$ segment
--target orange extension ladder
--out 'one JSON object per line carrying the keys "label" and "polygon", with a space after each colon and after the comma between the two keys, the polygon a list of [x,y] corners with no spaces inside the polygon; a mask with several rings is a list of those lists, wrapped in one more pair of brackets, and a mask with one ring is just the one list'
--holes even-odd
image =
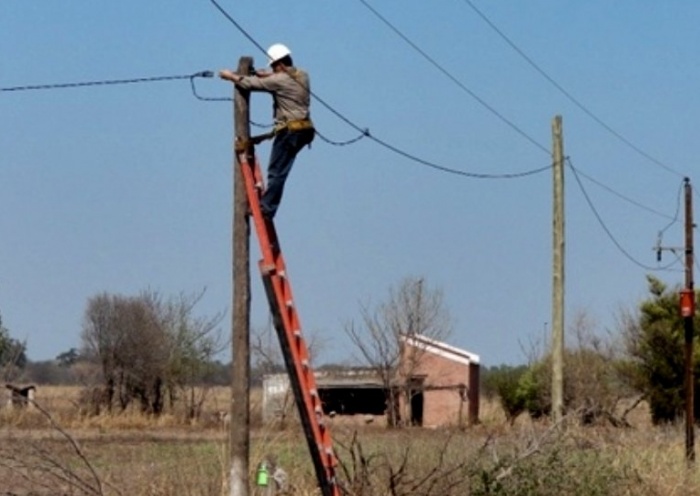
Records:
{"label": "orange extension ladder", "polygon": [[289,279],[273,221],[263,217],[260,205],[260,199],[264,190],[264,185],[259,164],[254,154],[253,144],[247,146],[237,143],[236,152],[244,180],[249,204],[262,255],[259,265],[265,289],[298,409],[318,480],[323,496],[340,496],[340,490],[336,476],[337,460],[328,427],[325,422],[314,374],[309,361],[309,351],[301,331],[300,321],[296,310]]}

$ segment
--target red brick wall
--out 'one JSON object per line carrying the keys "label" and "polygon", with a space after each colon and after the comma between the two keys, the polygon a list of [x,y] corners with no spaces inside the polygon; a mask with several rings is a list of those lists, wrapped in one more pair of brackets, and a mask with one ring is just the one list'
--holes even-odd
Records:
{"label": "red brick wall", "polygon": [[[427,351],[419,350],[415,356],[419,358],[415,366],[409,366],[413,376],[425,376],[423,411],[423,427],[435,427],[447,425],[456,425],[461,421],[466,423],[468,406],[467,401],[462,399],[462,394],[468,383],[469,365],[455,361]],[[407,362],[411,363],[410,355],[403,355]],[[416,351],[406,349],[407,354]]]}

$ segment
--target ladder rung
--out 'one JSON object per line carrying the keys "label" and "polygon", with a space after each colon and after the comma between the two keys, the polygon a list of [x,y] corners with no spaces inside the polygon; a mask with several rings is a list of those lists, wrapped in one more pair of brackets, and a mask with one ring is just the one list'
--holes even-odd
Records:
{"label": "ladder rung", "polygon": [[261,264],[260,268],[262,273],[265,275],[267,275],[271,274],[275,272],[276,268],[274,264]]}

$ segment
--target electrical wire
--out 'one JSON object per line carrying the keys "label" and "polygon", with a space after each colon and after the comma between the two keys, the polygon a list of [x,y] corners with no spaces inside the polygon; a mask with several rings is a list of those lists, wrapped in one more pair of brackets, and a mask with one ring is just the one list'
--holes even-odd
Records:
{"label": "electrical wire", "polygon": [[677,198],[676,211],[674,216],[668,224],[664,228],[659,231],[659,238],[673,225],[678,222],[680,214],[680,208],[682,201],[682,197],[684,184],[682,181],[678,191]]}
{"label": "electrical wire", "polygon": [[630,261],[634,264],[648,271],[669,271],[671,267],[677,263],[677,260],[665,266],[657,267],[649,266],[637,260],[626,250],[624,248],[614,236],[603,220],[601,216],[584,187],[577,170],[573,165],[569,157],[567,157],[566,161],[573,173],[575,179],[589,207],[600,225],[610,240],[619,251]]}
{"label": "electrical wire", "polygon": [[0,92],[14,92],[38,90],[50,90],[72,88],[95,86],[114,85],[148,83],[156,82],[191,79],[199,77],[211,77],[214,75],[208,71],[203,71],[194,74],[182,75],[161,76],[126,79],[103,80],[65,83],[52,84],[30,85],[0,88]]}
{"label": "electrical wire", "polygon": [[[207,102],[232,102],[234,98],[230,97],[205,97],[200,95],[197,90],[195,85],[194,78],[191,78],[190,83],[192,92],[196,99]],[[249,120],[250,124],[255,127],[260,128],[267,129],[272,128],[275,124],[264,124]],[[208,70],[207,73],[211,73],[212,75],[206,77],[213,77],[213,72]]]}
{"label": "electrical wire", "polygon": [[481,11],[475,6],[471,0],[462,0],[490,27],[518,54],[533,68],[569,100],[587,115],[607,131],[623,143],[640,155],[656,165],[672,173],[682,177],[685,176],[678,171],[662,162],[643,150],[610,126],[577,99],[536,63],[521,49]]}
{"label": "electrical wire", "polygon": [[477,179],[513,179],[525,177],[537,174],[552,169],[552,164],[529,170],[517,173],[490,174],[469,172],[455,169],[437,164],[420,158],[410,154],[369,134],[370,139],[380,144],[391,151],[408,159],[439,171],[456,175]]}
{"label": "electrical wire", "polygon": [[[615,137],[637,153],[651,162],[670,172],[679,176],[684,177],[681,173],[652,156],[637,146],[605,122],[576,98],[544,70],[518,46],[480,10],[475,5],[471,0],[462,0],[491,28],[518,54],[543,77],[576,106],[597,123]],[[578,174],[620,198],[636,206],[671,220],[659,233],[659,246],[664,232],[674,224],[678,222],[682,184],[679,190],[677,208],[673,217],[641,204],[623,195],[579,170],[573,170]],[[573,165],[569,164],[573,169]]]}
{"label": "electrical wire", "polygon": [[[488,174],[469,172],[441,165],[424,159],[405,151],[378,138],[370,133],[369,129],[361,127],[352,121],[328,103],[317,94],[307,88],[311,96],[335,116],[366,137],[383,147],[409,160],[445,173],[466,177],[480,179],[509,179],[520,178],[536,174],[551,169],[551,164],[541,167],[522,172],[515,173],[495,174]],[[215,0],[209,0],[223,16],[232,24],[260,51],[267,57],[265,49]],[[547,149],[536,143],[533,139],[529,139],[535,144],[542,149],[549,153]]]}
{"label": "electrical wire", "polygon": [[673,223],[677,221],[678,211],[674,217],[647,206],[622,194],[587,174],[577,169],[578,174],[593,183],[617,197],[639,208],[664,218],[671,220]]}
{"label": "electrical wire", "polygon": [[[193,77],[190,81],[193,95],[200,101],[211,102],[231,102],[235,99],[231,97],[205,97],[200,95],[196,88],[196,86]],[[368,131],[364,132],[357,137],[344,141],[337,141],[331,140],[322,135],[317,129],[315,134],[321,139],[327,143],[334,146],[344,146],[352,144],[367,136]],[[250,124],[255,127],[267,129],[274,127],[274,123],[267,124],[263,124],[250,120]]]}
{"label": "electrical wire", "polygon": [[[637,147],[597,116],[568,92],[541,68],[514,43],[492,22],[468,0],[464,1],[519,54],[544,77],[578,107],[612,134],[646,158],[672,173],[683,176],[681,173],[667,166]],[[359,0],[367,9],[417,52],[442,73],[455,83],[507,124],[544,151],[549,152],[546,148],[538,143],[475,94],[432,57],[423,50],[402,32],[384,16],[375,9],[365,0]],[[658,211],[633,200],[585,174],[579,171],[580,175],[622,199],[638,207],[668,219],[672,219],[671,225],[677,221],[677,216],[673,218],[664,213]]]}
{"label": "electrical wire", "polygon": [[522,129],[498,111],[468,87],[410,39],[385,17],[376,10],[365,0],[359,0],[369,11],[396,34],[412,48],[460,88],[490,112],[512,129],[538,148],[548,154],[551,153],[549,149],[541,144],[529,135]]}
{"label": "electrical wire", "polygon": [[317,129],[315,133],[321,140],[333,146],[345,146],[353,144],[366,137],[369,135],[369,131],[367,130],[356,137],[348,140],[342,141],[335,141],[330,139],[326,137],[321,133]]}
{"label": "electrical wire", "polygon": [[678,253],[678,251],[685,251],[681,248],[667,247],[662,246],[664,233],[673,225],[678,222],[680,214],[682,199],[685,181],[683,181],[680,186],[677,195],[676,210],[675,215],[672,221],[668,223],[665,227],[658,232],[656,246],[657,256],[657,260],[661,261],[661,254],[663,250],[669,251],[676,257],[677,261],[681,262],[685,265]]}
{"label": "electrical wire", "polygon": [[260,51],[267,56],[266,51],[263,46],[254,39],[233,17],[215,0],[209,0],[219,12],[232,24]]}
{"label": "electrical wire", "polygon": [[[190,79],[191,88],[192,92],[196,99],[201,101],[212,102],[232,102],[234,98],[230,97],[207,97],[201,96],[198,92],[196,88],[195,81],[195,77]],[[212,76],[213,78],[213,71]]]}
{"label": "electrical wire", "polygon": [[[0,88],[0,92],[14,92],[36,90],[48,90],[85,87],[93,86],[114,85],[157,82],[189,79],[192,93],[195,98],[201,101],[213,102],[232,101],[232,97],[205,97],[200,95],[197,91],[195,83],[195,79],[200,78],[212,78],[215,74],[211,71],[201,71],[196,73],[188,75],[163,76],[113,80],[102,80],[94,81],[53,84],[29,85]],[[251,125],[260,128],[271,128],[274,124],[261,124],[250,120]]]}

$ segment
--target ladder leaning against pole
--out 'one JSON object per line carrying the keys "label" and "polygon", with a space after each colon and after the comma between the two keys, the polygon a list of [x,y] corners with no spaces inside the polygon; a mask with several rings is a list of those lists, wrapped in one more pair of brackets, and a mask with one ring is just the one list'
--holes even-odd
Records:
{"label": "ladder leaning against pole", "polygon": [[254,138],[248,143],[236,142],[236,154],[243,176],[250,210],[261,249],[262,256],[259,266],[285,363],[317,477],[323,496],[340,496],[340,491],[336,475],[337,460],[333,447],[329,429],[326,425],[313,371],[311,367],[308,347],[302,335],[299,317],[296,310],[289,279],[273,221],[264,217],[261,210],[260,201],[264,188],[260,167],[254,153]]}

